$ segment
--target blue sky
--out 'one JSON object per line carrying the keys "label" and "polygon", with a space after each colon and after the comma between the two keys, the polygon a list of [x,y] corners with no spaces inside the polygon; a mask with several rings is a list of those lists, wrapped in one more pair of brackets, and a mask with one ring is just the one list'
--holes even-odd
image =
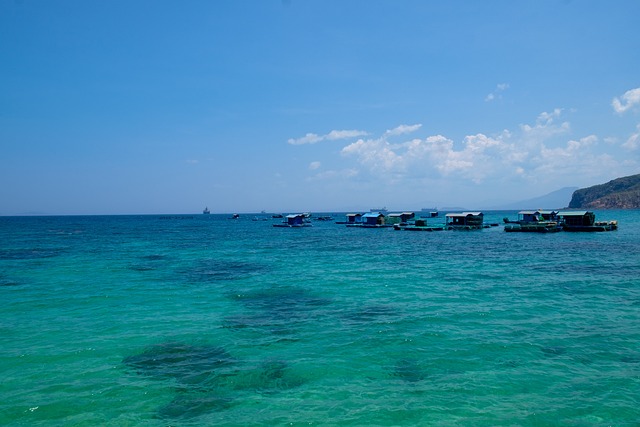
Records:
{"label": "blue sky", "polygon": [[195,213],[207,206],[214,212],[358,211],[382,205],[394,210],[438,206],[478,208],[540,196],[563,187],[592,185],[640,172],[640,1],[434,1],[315,1],[311,0],[199,1],[65,1],[0,0],[0,214],[78,214]]}

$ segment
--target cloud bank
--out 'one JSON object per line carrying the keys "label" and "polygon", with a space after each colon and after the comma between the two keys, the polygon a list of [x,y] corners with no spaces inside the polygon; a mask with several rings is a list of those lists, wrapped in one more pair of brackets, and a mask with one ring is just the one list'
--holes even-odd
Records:
{"label": "cloud bank", "polygon": [[[640,159],[630,154],[640,152],[640,123],[626,137],[611,135],[601,137],[592,133],[577,134],[568,120],[577,110],[556,108],[541,113],[531,121],[491,134],[479,132],[467,135],[455,140],[445,135],[428,132],[428,128],[420,124],[402,124],[377,134],[365,131],[334,131],[321,136],[311,133],[301,138],[288,140],[292,145],[350,138],[357,140],[344,142],[337,156],[335,149],[325,150],[321,169],[319,161],[309,164],[307,180],[328,185],[335,189],[349,188],[374,194],[387,200],[403,195],[407,200],[421,194],[445,200],[459,200],[463,203],[481,203],[489,197],[514,199],[537,196],[564,186],[591,185],[605,179],[637,173],[640,168]],[[631,89],[611,103],[615,111],[621,113],[640,106],[640,89]],[[507,90],[507,84],[497,86],[496,91]]]}
{"label": "cloud bank", "polygon": [[[407,136],[422,129],[422,124],[400,125],[384,132],[378,137],[361,138],[344,146],[340,152],[342,158],[356,163],[347,174],[329,170],[322,172],[324,177],[340,176],[341,178],[359,176],[363,173],[390,181],[399,181],[403,179],[450,179],[479,185],[488,182],[556,182],[559,186],[561,177],[573,180],[573,175],[581,177],[619,170],[623,164],[628,167],[634,160],[619,160],[605,151],[623,148],[630,150],[637,149],[640,144],[640,129],[622,144],[613,143],[610,139],[602,140],[594,134],[578,138],[569,138],[572,129],[564,110],[560,108],[540,113],[533,124],[522,124],[514,131],[505,130],[495,135],[480,133],[465,136],[461,141],[455,141],[443,135],[432,135],[420,138]],[[344,131],[350,136],[371,134],[363,131]],[[309,169],[314,170],[318,168],[314,163]],[[318,139],[330,139],[328,134]],[[627,97],[625,102],[630,103],[632,98]],[[344,135],[336,131],[335,135]]]}

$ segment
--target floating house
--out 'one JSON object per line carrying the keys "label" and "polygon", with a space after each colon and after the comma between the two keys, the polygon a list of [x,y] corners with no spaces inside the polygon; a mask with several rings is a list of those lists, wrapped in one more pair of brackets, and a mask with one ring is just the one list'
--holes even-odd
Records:
{"label": "floating house", "polygon": [[361,227],[370,228],[377,228],[392,227],[392,225],[386,223],[386,218],[384,214],[380,212],[370,212],[362,215],[362,222]]}
{"label": "floating house", "polygon": [[336,224],[357,225],[361,225],[362,223],[362,217],[363,215],[359,213],[348,213],[350,214],[346,214],[346,221],[337,221]]}
{"label": "floating house", "polygon": [[387,223],[390,224],[403,224],[415,218],[415,213],[413,212],[404,212],[400,213],[392,213],[388,215],[388,218]]}
{"label": "floating house", "polygon": [[483,220],[485,215],[481,212],[463,212],[461,213],[450,213],[446,214],[446,228],[450,230],[471,230],[484,228]]}
{"label": "floating house", "polygon": [[507,232],[541,232],[541,233],[561,231],[561,227],[558,221],[557,211],[550,211],[539,210],[535,211],[520,211],[518,214],[518,221],[512,221],[505,217],[503,222],[507,223],[504,230]]}
{"label": "floating house", "polygon": [[285,222],[278,224],[273,224],[274,227],[290,228],[307,227],[313,226],[309,222],[305,220],[305,214],[291,214],[286,216]]}
{"label": "floating house", "polygon": [[562,212],[558,212],[558,216],[560,219],[560,223],[564,231],[588,232],[607,231],[617,230],[617,221],[595,221],[595,213],[588,211],[566,211]]}
{"label": "floating house", "polygon": [[518,222],[523,223],[531,222],[550,221],[557,221],[557,216],[558,212],[550,210],[538,210],[534,211],[521,211],[518,213],[519,217]]}

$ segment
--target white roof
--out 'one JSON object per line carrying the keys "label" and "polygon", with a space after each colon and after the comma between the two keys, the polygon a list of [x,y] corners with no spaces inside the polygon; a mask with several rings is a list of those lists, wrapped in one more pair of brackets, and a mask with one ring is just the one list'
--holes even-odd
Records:
{"label": "white roof", "polygon": [[472,215],[475,216],[483,215],[483,213],[481,212],[464,212],[460,213],[449,213],[445,215],[448,217],[464,217]]}

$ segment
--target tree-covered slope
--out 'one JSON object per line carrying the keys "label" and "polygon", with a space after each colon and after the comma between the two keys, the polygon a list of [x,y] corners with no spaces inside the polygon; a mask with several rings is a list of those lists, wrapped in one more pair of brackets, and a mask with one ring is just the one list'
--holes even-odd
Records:
{"label": "tree-covered slope", "polygon": [[598,209],[627,209],[640,208],[640,174],[619,178],[604,184],[594,186],[577,190],[573,194],[569,208]]}

